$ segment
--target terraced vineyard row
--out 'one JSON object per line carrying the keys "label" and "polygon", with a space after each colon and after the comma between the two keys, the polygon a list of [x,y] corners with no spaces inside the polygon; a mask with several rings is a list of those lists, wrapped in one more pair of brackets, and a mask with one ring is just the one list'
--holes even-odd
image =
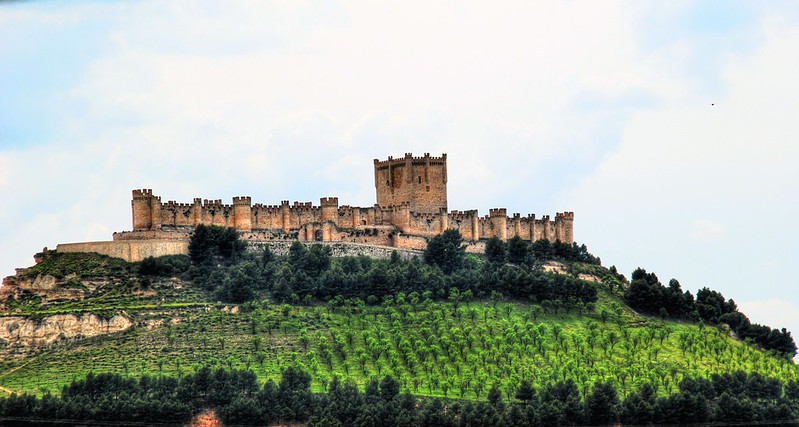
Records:
{"label": "terraced vineyard row", "polygon": [[424,301],[412,303],[401,298],[379,307],[357,304],[314,306],[254,304],[238,312],[211,307],[168,307],[131,311],[137,327],[116,335],[72,341],[57,351],[46,352],[21,362],[6,362],[0,372],[0,385],[10,390],[31,392],[56,391],[64,385],[91,372],[115,372],[133,376],[144,374],[180,376],[206,366],[254,370],[260,381],[277,380],[283,368],[298,365],[311,372],[314,390],[323,391],[334,376],[352,379],[362,386],[369,379],[390,374],[399,380],[403,388],[416,394],[484,399],[491,385],[498,384],[507,396],[513,396],[521,380],[528,380],[535,388],[558,381],[573,380],[584,394],[598,381],[610,382],[624,395],[646,383],[653,384],[660,395],[672,394],[683,377],[708,377],[713,374],[741,370],[787,381],[799,378],[796,365],[767,354],[730,337],[726,329],[644,319],[622,308],[612,295],[602,292],[594,313],[544,311],[541,307],[495,300],[469,303]]}

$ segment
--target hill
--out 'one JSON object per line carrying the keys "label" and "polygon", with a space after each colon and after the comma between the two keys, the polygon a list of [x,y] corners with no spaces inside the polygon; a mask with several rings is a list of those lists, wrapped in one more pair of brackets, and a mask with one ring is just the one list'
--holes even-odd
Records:
{"label": "hill", "polygon": [[[2,319],[3,361],[0,365],[0,385],[5,393],[56,393],[76,380],[107,372],[133,378],[146,375],[180,378],[198,374],[203,368],[251,371],[259,382],[278,381],[285,370],[297,368],[310,374],[311,391],[328,392],[334,379],[351,380],[363,390],[372,379],[392,376],[402,390],[417,395],[485,402],[494,386],[507,401],[514,401],[523,387],[542,390],[555,384],[572,382],[585,400],[599,384],[610,384],[623,399],[650,385],[657,396],[666,397],[681,392],[685,380],[706,379],[743,372],[785,385],[799,382],[799,370],[790,357],[742,339],[725,323],[707,324],[659,312],[660,316],[644,315],[629,307],[631,283],[576,245],[513,248],[513,244],[488,243],[486,257],[466,256],[437,239],[441,259],[430,256],[428,262],[358,258],[331,259],[322,247],[295,245],[287,256],[232,250],[220,255],[214,245],[195,245],[190,257],[175,256],[130,263],[94,254],[45,254],[42,262],[6,281],[8,297]],[[653,277],[637,272],[632,283]]]}

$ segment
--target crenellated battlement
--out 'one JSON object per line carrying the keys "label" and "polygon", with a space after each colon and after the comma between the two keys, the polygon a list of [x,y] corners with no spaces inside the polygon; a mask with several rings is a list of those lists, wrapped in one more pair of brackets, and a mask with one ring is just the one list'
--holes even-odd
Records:
{"label": "crenellated battlement", "polygon": [[259,203],[252,205],[253,210],[254,209],[278,210],[280,209],[280,205],[266,205]]}
{"label": "crenellated battlement", "polygon": [[[570,211],[556,213],[554,221],[547,214],[539,218],[534,214],[523,215],[514,212],[509,218],[507,208],[491,208],[486,216],[480,217],[477,209],[447,211],[446,185],[447,181],[446,153],[436,158],[425,152],[421,157],[406,152],[402,157],[389,157],[385,160],[374,159],[375,182],[377,203],[369,207],[354,207],[350,205],[339,205],[339,197],[320,197],[318,207],[311,202],[281,200],[279,204],[252,203],[251,196],[232,196],[232,204],[223,203],[221,199],[194,198],[192,203],[181,203],[171,200],[165,203],[149,189],[136,189],[132,191],[133,229],[144,237],[175,232],[187,233],[199,224],[233,227],[251,239],[285,238],[291,236],[304,241],[332,241],[341,240],[378,243],[384,245],[420,244],[426,239],[449,229],[457,229],[467,241],[475,241],[495,237],[505,240],[517,236],[527,240],[559,240],[569,243],[573,242],[573,225],[574,213]],[[403,238],[391,239],[396,231]]]}
{"label": "crenellated battlement", "polygon": [[133,200],[147,200],[151,198],[152,198],[153,194],[152,193],[152,189],[136,189],[132,191],[132,194]]}
{"label": "crenellated battlement", "polygon": [[411,218],[415,219],[428,220],[435,220],[439,218],[440,214],[423,213],[411,212],[410,213]]}
{"label": "crenellated battlement", "polygon": [[572,212],[563,212],[561,213],[556,213],[556,220],[560,219],[569,220],[573,220],[574,218],[574,213]]}
{"label": "crenellated battlement", "polygon": [[321,198],[320,199],[320,206],[338,206],[338,197],[323,197]]}
{"label": "crenellated battlement", "polygon": [[403,165],[410,161],[413,164],[423,164],[429,162],[439,164],[445,164],[447,157],[446,153],[443,153],[442,156],[438,157],[431,156],[430,153],[424,153],[424,156],[415,156],[411,153],[405,153],[403,157],[398,157],[388,156],[387,160],[374,159],[373,162],[376,167],[385,167],[393,165]]}
{"label": "crenellated battlement", "polygon": [[251,204],[251,197],[249,196],[241,196],[237,197],[233,197],[233,205],[245,205],[250,206]]}
{"label": "crenellated battlement", "polygon": [[162,203],[162,208],[173,209],[189,209],[193,207],[194,206],[193,204],[183,203],[179,203],[175,201],[169,201],[163,204]]}
{"label": "crenellated battlement", "polygon": [[449,220],[461,221],[468,220],[474,217],[479,217],[478,210],[473,210],[461,211],[455,210],[449,213]]}

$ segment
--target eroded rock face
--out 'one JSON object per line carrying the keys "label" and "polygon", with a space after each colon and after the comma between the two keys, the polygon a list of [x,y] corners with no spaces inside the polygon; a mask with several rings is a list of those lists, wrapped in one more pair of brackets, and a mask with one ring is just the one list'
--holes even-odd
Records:
{"label": "eroded rock face", "polygon": [[68,300],[81,299],[85,297],[87,290],[91,290],[91,286],[86,286],[85,282],[78,282],[82,287],[69,286],[68,284],[77,282],[74,275],[70,275],[62,279],[49,275],[37,275],[35,278],[15,276],[10,276],[3,279],[3,285],[0,289],[0,300],[6,299],[12,296],[18,299],[25,294],[31,294],[39,296],[46,302],[53,300]]}
{"label": "eroded rock face", "polygon": [[73,338],[79,336],[88,337],[119,332],[129,329],[132,325],[131,320],[124,316],[118,314],[107,320],[93,314],[74,315],[70,314],[63,314],[50,316],[43,319],[32,319],[17,316],[0,318],[0,337],[11,346],[18,344],[29,347],[35,347],[42,346],[63,338]]}
{"label": "eroded rock face", "polygon": [[30,285],[30,290],[35,291],[50,291],[55,289],[58,285],[57,280],[54,276],[48,275],[38,275],[33,281]]}

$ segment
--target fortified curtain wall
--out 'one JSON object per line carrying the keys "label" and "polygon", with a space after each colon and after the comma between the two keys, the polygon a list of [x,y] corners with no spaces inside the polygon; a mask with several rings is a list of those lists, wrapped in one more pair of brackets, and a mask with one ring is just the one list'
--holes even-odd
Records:
{"label": "fortified curtain wall", "polygon": [[[432,157],[428,152],[419,158],[407,153],[401,158],[388,157],[385,161],[374,159],[376,205],[369,207],[339,206],[338,197],[323,197],[317,207],[310,202],[296,202],[282,201],[280,205],[253,204],[250,196],[233,197],[232,204],[223,204],[221,200],[194,199],[193,203],[163,202],[148,189],[133,191],[132,209],[133,215],[133,233],[115,233],[115,240],[152,239],[152,233],[174,232],[186,237],[192,228],[202,224],[236,228],[247,240],[266,240],[288,238],[309,241],[348,241],[352,242],[396,245],[401,241],[418,246],[428,238],[439,234],[448,229],[458,230],[466,240],[473,241],[495,237],[505,240],[516,236],[531,241],[542,239],[573,243],[573,212],[558,213],[553,222],[548,215],[537,219],[535,215],[508,217],[506,208],[491,209],[488,216],[480,217],[476,210],[447,212],[447,156]],[[420,237],[420,239],[394,238],[400,235]]]}
{"label": "fortified curtain wall", "polygon": [[[274,231],[291,234],[293,238],[306,241],[349,241],[367,243],[371,242],[370,236],[380,236],[379,244],[385,244],[391,240],[390,233],[375,231],[388,229],[404,234],[425,237],[435,236],[447,229],[457,229],[465,239],[473,241],[494,237],[506,240],[516,236],[531,241],[543,239],[573,243],[573,212],[557,213],[554,222],[548,215],[537,219],[534,214],[523,217],[518,213],[508,217],[506,208],[491,209],[488,216],[479,217],[477,210],[447,212],[442,206],[437,213],[417,212],[412,207],[413,201],[406,201],[394,206],[354,207],[346,205],[339,206],[337,197],[321,198],[318,207],[309,202],[283,202],[279,205],[252,204],[249,196],[234,197],[231,204],[223,204],[221,200],[195,199],[193,203],[161,202],[161,198],[152,194],[152,189],[133,190],[132,210],[134,235],[147,240],[155,231],[160,236],[174,232],[185,233],[200,224],[233,227],[250,240],[269,240],[279,237]],[[132,239],[137,237],[121,234],[117,239]],[[376,230],[366,235],[364,229]]]}

